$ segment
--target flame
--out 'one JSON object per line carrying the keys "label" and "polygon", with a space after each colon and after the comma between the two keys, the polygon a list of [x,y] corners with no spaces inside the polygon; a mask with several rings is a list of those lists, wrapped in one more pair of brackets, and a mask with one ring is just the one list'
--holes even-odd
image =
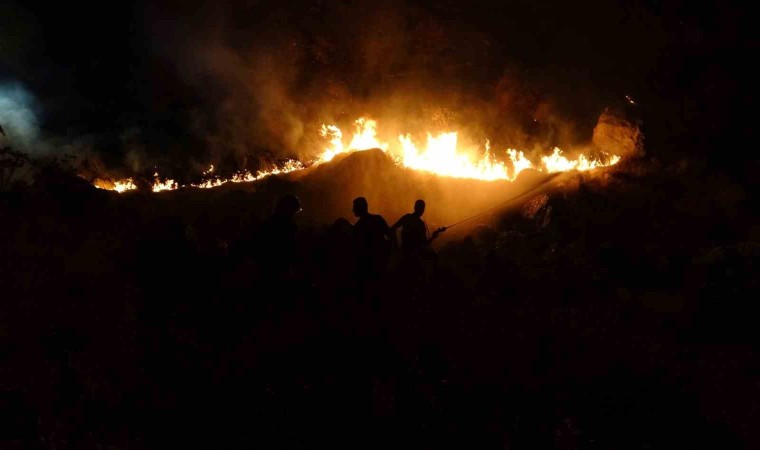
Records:
{"label": "flame", "polygon": [[474,178],[486,180],[510,179],[506,165],[495,160],[490,153],[490,144],[486,143],[486,150],[484,156],[479,160],[475,161],[467,154],[457,152],[457,132],[450,132],[434,136],[427,134],[427,145],[424,151],[419,151],[409,135],[399,137],[403,151],[402,164],[408,168],[430,172],[445,176],[464,178]]}
{"label": "flame", "polygon": [[94,184],[96,188],[115,191],[119,193],[122,193],[129,190],[133,190],[138,189],[134,182],[132,178],[126,178],[126,179],[110,182],[102,180],[96,180]]}
{"label": "flame", "polygon": [[563,156],[561,156],[562,151],[558,148],[555,147],[552,155],[542,157],[542,162],[549,173],[570,171],[571,170],[585,171],[594,169],[598,167],[602,167],[616,164],[620,160],[620,156],[612,155],[609,162],[605,164],[598,160],[589,160],[586,156],[581,154],[577,160],[569,160]]}
{"label": "flame", "polygon": [[513,167],[513,175],[512,179],[514,180],[520,172],[526,169],[532,168],[533,166],[532,162],[526,158],[523,152],[512,149],[508,149],[507,152],[509,158],[512,163]]}
{"label": "flame", "polygon": [[325,162],[329,162],[338,154],[343,153],[346,151],[343,146],[342,141],[342,132],[336,125],[327,125],[323,124],[319,133],[324,137],[329,137],[329,141],[331,146],[326,148],[320,157],[320,161]]}
{"label": "flame", "polygon": [[[508,163],[499,161],[491,150],[490,142],[486,141],[483,152],[472,147],[462,151],[458,148],[458,132],[445,132],[437,135],[428,134],[425,148],[420,150],[409,134],[399,136],[400,151],[391,154],[401,166],[416,170],[430,172],[438,175],[461,178],[472,178],[490,181],[495,180],[507,180],[514,181],[521,171],[531,168],[549,173],[574,170],[584,171],[615,164],[621,159],[617,156],[611,156],[606,164],[599,160],[592,160],[581,154],[577,160],[570,160],[561,155],[561,149],[555,148],[551,156],[543,157],[540,164],[535,164],[526,157],[523,151],[512,149],[506,149]],[[375,121],[361,118],[355,121],[356,129],[350,144],[345,146],[342,140],[343,132],[336,125],[322,125],[321,132],[322,136],[328,138],[330,144],[317,159],[316,164],[332,160],[336,154],[373,148],[379,148],[389,153],[389,144],[378,141]]]}
{"label": "flame", "polygon": [[122,192],[129,190],[133,190],[137,188],[137,187],[134,183],[132,178],[129,178],[123,181],[117,181],[113,184],[115,184],[114,190],[121,193]]}
{"label": "flame", "polygon": [[376,121],[362,117],[355,121],[356,129],[351,141],[348,146],[344,146],[342,142],[342,132],[337,126],[323,124],[320,130],[320,134],[324,137],[329,139],[330,147],[325,148],[323,152],[316,161],[318,163],[330,162],[336,155],[352,151],[358,151],[379,148],[387,152],[388,144],[377,141]]}
{"label": "flame", "polygon": [[167,180],[162,182],[158,178],[156,173],[156,179],[152,187],[152,192],[159,192],[167,190],[174,190],[179,187],[177,183],[172,179]]}
{"label": "flame", "polygon": [[350,150],[365,150],[375,148],[379,148],[385,151],[388,149],[388,144],[377,141],[376,121],[366,119],[362,117],[355,121],[357,131],[356,131],[348,148]]}
{"label": "flame", "polygon": [[[387,153],[401,166],[415,170],[428,172],[443,176],[487,180],[515,180],[523,170],[532,169],[549,173],[577,170],[584,171],[616,164],[620,161],[620,156],[606,155],[607,162],[580,154],[577,159],[572,160],[565,157],[559,148],[554,148],[552,154],[541,158],[537,164],[526,157],[523,151],[508,148],[502,155],[492,152],[490,142],[486,141],[483,149],[472,147],[460,149],[457,132],[445,132],[435,135],[428,133],[424,149],[415,143],[411,134],[398,135],[398,145],[392,149],[388,143],[378,140],[377,121],[361,117],[354,122],[355,130],[348,144],[344,144],[343,133],[337,125],[323,124],[319,130],[320,135],[326,139],[328,144],[317,158],[305,163],[290,159],[282,165],[254,173],[247,171],[237,172],[227,179],[212,175],[216,169],[213,164],[202,174],[206,179],[197,184],[180,185],[173,180],[160,181],[158,172],[154,174],[153,192],[177,189],[181,187],[212,188],[231,182],[235,183],[256,181],[268,176],[293,172],[330,161],[340,154],[377,148]],[[129,178],[114,182],[113,186],[95,185],[100,188],[121,192],[136,189],[133,179]]]}
{"label": "flame", "polygon": [[[220,186],[229,182],[235,183],[256,181],[268,176],[287,173],[304,169],[304,165],[300,162],[295,160],[287,160],[283,165],[278,167],[276,166],[268,170],[258,171],[255,175],[248,171],[235,173],[232,177],[225,179],[218,178],[205,180],[203,182],[196,184],[192,184],[189,186],[200,188],[212,188]],[[213,171],[213,164],[211,167]]]}

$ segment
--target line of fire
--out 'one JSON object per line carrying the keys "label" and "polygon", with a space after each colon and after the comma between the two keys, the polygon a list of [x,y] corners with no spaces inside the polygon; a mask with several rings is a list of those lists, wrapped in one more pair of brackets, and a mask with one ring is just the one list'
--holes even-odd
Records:
{"label": "line of fire", "polygon": [[[428,133],[426,146],[420,152],[409,134],[399,136],[395,153],[389,153],[389,143],[377,140],[376,121],[362,117],[355,121],[356,130],[349,144],[343,143],[343,133],[337,126],[323,124],[319,132],[331,144],[313,160],[306,163],[292,159],[269,170],[261,170],[254,174],[249,171],[238,172],[227,178],[214,176],[214,164],[210,165],[203,175],[208,177],[197,183],[192,183],[188,187],[203,188],[214,188],[229,182],[235,183],[256,181],[268,176],[283,174],[330,162],[335,156],[356,151],[379,149],[386,153],[401,166],[442,176],[492,181],[497,180],[514,181],[522,170],[532,169],[549,173],[572,171],[586,171],[616,164],[622,157],[597,149],[598,157],[590,157],[580,152],[576,159],[569,159],[562,155],[562,151],[556,146],[550,155],[542,156],[539,163],[535,164],[525,157],[525,152],[507,148],[503,155],[508,162],[495,160],[487,140],[482,150],[472,149],[457,151],[457,132],[442,133],[434,137]],[[595,139],[623,154],[635,154],[642,149],[640,130],[633,124],[620,120],[610,123],[608,114],[595,132]],[[121,192],[138,189],[132,178],[111,180],[97,178],[93,182],[96,187]],[[186,187],[170,179],[161,179],[157,171],[150,190],[158,192]]]}
{"label": "line of fire", "polygon": [[680,1],[370,0],[137,0],[86,5],[26,0],[7,0],[0,14],[0,449],[557,449],[760,449],[760,345],[758,321],[760,232],[755,116],[757,81],[747,66],[757,50],[755,15],[739,0]]}

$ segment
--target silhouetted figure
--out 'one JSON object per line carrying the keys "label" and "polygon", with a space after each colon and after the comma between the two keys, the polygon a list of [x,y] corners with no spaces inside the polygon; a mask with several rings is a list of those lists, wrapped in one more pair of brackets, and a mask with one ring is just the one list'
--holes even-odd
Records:
{"label": "silhouetted figure", "polygon": [[263,222],[257,234],[256,245],[260,267],[265,278],[273,277],[277,279],[289,278],[292,274],[291,270],[296,254],[296,240],[298,229],[293,217],[302,210],[300,201],[295,195],[286,195],[278,201],[274,213]]}
{"label": "silhouetted figure", "polygon": [[402,274],[416,280],[422,275],[423,266],[424,262],[434,259],[434,254],[430,248],[430,244],[441,232],[445,231],[445,228],[439,228],[430,236],[427,225],[421,218],[425,210],[425,201],[420,199],[415,202],[414,208],[414,212],[402,216],[390,229],[395,239],[396,230],[401,229],[401,246],[402,256],[400,270]]}
{"label": "silhouetted figure", "polygon": [[367,200],[363,197],[359,197],[353,200],[353,214],[360,219],[354,224],[354,240],[356,260],[356,270],[361,279],[378,277],[386,271],[391,249],[391,232],[384,218],[380,215],[369,213]]}

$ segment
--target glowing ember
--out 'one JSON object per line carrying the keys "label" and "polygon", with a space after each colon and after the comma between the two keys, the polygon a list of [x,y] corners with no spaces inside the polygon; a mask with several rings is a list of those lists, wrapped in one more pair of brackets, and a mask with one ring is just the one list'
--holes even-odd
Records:
{"label": "glowing ember", "polygon": [[191,186],[195,187],[207,189],[208,188],[212,188],[220,186],[230,180],[215,179],[211,179],[209,180],[205,180],[202,182],[198,184],[194,184]]}
{"label": "glowing ember", "polygon": [[[513,149],[506,149],[506,158],[499,159],[499,154],[492,152],[490,144],[487,140],[484,149],[473,148],[459,149],[457,132],[447,132],[434,135],[428,133],[425,148],[418,147],[410,134],[398,136],[398,145],[392,148],[389,144],[378,139],[376,121],[361,117],[355,121],[355,131],[347,146],[343,141],[343,132],[335,125],[323,124],[319,131],[329,144],[315,160],[305,163],[289,159],[284,165],[254,174],[248,171],[236,173],[229,178],[213,176],[215,168],[212,164],[203,174],[205,180],[188,186],[199,188],[214,188],[230,182],[236,183],[256,181],[271,175],[288,173],[331,161],[339,154],[377,148],[389,154],[400,166],[443,176],[487,180],[515,180],[521,171],[532,169],[549,173],[574,170],[583,171],[613,165],[620,161],[620,157],[606,154],[607,162],[581,154],[574,161],[565,157],[559,148],[555,148],[551,155],[542,157],[540,163],[535,163],[526,158],[524,152]],[[95,184],[100,188],[122,192],[137,188],[131,178],[115,182],[111,185]],[[156,172],[152,191],[157,192],[185,187],[172,180],[160,181]]]}
{"label": "glowing ember", "polygon": [[[273,168],[268,171],[258,171],[255,175],[248,171],[238,173],[227,179],[223,179],[219,178],[206,180],[198,184],[192,184],[189,186],[200,188],[214,188],[230,182],[236,183],[256,181],[271,175],[282,174],[304,169],[303,164],[298,161],[292,160],[287,160],[282,166]],[[207,173],[213,170],[213,164],[210,169]]]}
{"label": "glowing ember", "polygon": [[[301,162],[293,160],[287,160],[282,166],[274,167],[267,171],[258,171],[255,175],[248,171],[236,173],[228,179],[218,178],[208,179],[196,184],[190,184],[189,187],[202,188],[212,188],[220,186],[229,182],[235,183],[256,181],[271,175],[283,174],[299,170],[303,170],[305,167]],[[130,190],[134,190],[138,188],[131,177],[126,179],[112,182],[102,180],[98,180],[94,183],[95,187],[102,189],[115,191],[121,193]],[[175,190],[182,187],[187,187],[187,185],[181,185],[172,179],[161,181],[158,173],[154,173],[155,179],[151,187],[153,192],[158,192],[170,190]],[[212,165],[203,175],[207,175],[214,171],[214,166]]]}

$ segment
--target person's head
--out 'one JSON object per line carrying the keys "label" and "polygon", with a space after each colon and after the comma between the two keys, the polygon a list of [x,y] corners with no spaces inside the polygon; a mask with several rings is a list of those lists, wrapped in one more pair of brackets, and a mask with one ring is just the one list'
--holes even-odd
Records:
{"label": "person's head", "polygon": [[368,204],[366,198],[362,197],[358,197],[353,200],[353,206],[352,211],[356,217],[361,217],[368,214]]}
{"label": "person's head", "polygon": [[414,207],[414,213],[418,216],[422,216],[425,210],[425,201],[420,199],[415,202]]}
{"label": "person's head", "polygon": [[301,207],[300,200],[294,195],[284,195],[278,202],[275,209],[275,214],[286,217],[291,217],[302,210]]}

